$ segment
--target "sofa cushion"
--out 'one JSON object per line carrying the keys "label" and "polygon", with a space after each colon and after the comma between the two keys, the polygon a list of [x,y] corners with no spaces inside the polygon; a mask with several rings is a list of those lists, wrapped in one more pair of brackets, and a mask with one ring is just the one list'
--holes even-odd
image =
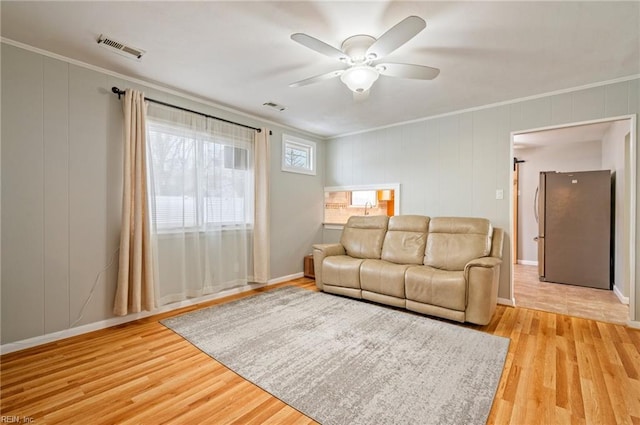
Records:
{"label": "sofa cushion", "polygon": [[345,255],[338,255],[336,256],[330,256],[325,258],[322,264],[322,270],[323,282],[330,285],[360,289],[360,269],[361,263],[365,260],[353,258]]}
{"label": "sofa cushion", "polygon": [[409,265],[396,264],[381,260],[368,259],[363,261],[360,270],[360,276],[361,288],[368,291],[400,298],[405,298],[405,272]]}
{"label": "sofa cushion", "polygon": [[387,232],[384,239],[382,250],[381,259],[398,264],[422,264],[426,245],[429,217],[413,215],[407,215],[405,216],[394,216],[389,219]]}
{"label": "sofa cushion", "polygon": [[452,271],[442,270],[427,266],[410,266],[405,273],[405,291],[407,300],[433,305],[453,310],[464,311],[466,307],[466,282],[464,278],[464,272],[460,271]]}
{"label": "sofa cushion", "polygon": [[381,255],[382,245],[387,228],[388,220],[388,216],[351,216],[343,230],[340,242],[344,247],[348,256],[355,258],[363,258],[380,259]]}
{"label": "sofa cushion", "polygon": [[447,217],[439,217],[430,219],[424,261],[425,265],[445,270],[453,270],[458,271],[463,270],[466,263],[471,260],[489,255],[491,249],[492,229],[491,223],[487,219],[477,218]]}

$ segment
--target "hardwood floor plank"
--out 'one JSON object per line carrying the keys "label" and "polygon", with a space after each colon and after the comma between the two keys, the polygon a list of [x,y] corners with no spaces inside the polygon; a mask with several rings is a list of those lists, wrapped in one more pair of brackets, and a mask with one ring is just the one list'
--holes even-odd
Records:
{"label": "hardwood floor plank", "polygon": [[613,424],[618,423],[614,414],[610,394],[607,390],[607,386],[604,378],[603,367],[598,358],[595,346],[591,344],[585,344],[583,348],[588,359],[588,363],[592,370],[590,383],[591,395],[590,393],[591,403],[588,405],[593,408],[588,410],[593,415],[587,417],[591,423],[606,424],[610,423]]}
{"label": "hardwood floor plank", "polygon": [[565,410],[569,408],[569,386],[568,384],[569,380],[567,364],[566,353],[560,347],[556,347],[555,365],[555,405]]}
{"label": "hardwood floor plank", "polygon": [[[0,409],[3,415],[29,416],[38,424],[61,424],[76,423],[109,424],[211,423],[260,424],[316,424],[313,420],[240,377],[159,323],[164,318],[241,298],[249,294],[240,294],[202,304],[6,355],[0,357]],[[499,306],[488,326],[462,325],[472,329],[510,338],[510,345],[502,375],[488,420],[489,424],[558,424],[627,423],[640,425],[640,331],[619,325],[523,308]],[[291,285],[315,291],[314,280],[301,278],[277,286]],[[255,294],[269,289],[260,289],[249,293]]]}
{"label": "hardwood floor plank", "polygon": [[281,401],[273,397],[269,397],[260,404],[256,406],[250,411],[239,417],[238,417],[231,422],[232,425],[259,425],[265,423],[278,411],[288,406]]}
{"label": "hardwood floor plank", "polygon": [[495,398],[492,409],[487,421],[487,424],[505,424],[509,423],[513,412],[513,403],[507,401],[503,399]]}
{"label": "hardwood floor plank", "polygon": [[270,398],[270,395],[255,385],[252,385],[242,392],[241,396],[228,403],[216,412],[212,414],[209,407],[206,403],[201,404],[200,409],[191,411],[189,415],[185,415],[183,419],[190,420],[194,423],[223,423],[236,420],[252,410]]}
{"label": "hardwood floor plank", "polygon": [[[586,420],[585,409],[585,400],[583,394],[581,383],[580,369],[577,362],[575,362],[571,370],[570,383],[570,401],[572,421],[574,417],[582,420]],[[591,400],[586,400],[588,405]]]}
{"label": "hardwood floor plank", "polygon": [[614,344],[614,345],[624,368],[629,378],[637,380],[639,379],[638,368],[640,365],[640,355],[636,349],[629,344],[618,343]]}

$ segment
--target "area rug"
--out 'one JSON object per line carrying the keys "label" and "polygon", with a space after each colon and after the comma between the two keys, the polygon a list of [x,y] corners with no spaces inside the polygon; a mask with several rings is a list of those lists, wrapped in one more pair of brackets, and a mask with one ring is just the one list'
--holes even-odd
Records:
{"label": "area rug", "polygon": [[490,335],[451,324],[365,302],[293,287],[286,287],[164,320],[162,323],[235,372],[311,418],[324,425],[341,424],[482,424],[486,422],[503,368],[510,339]]}

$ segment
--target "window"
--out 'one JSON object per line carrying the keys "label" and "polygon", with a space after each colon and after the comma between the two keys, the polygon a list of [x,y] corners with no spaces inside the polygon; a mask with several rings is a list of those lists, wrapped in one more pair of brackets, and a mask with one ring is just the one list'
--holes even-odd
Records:
{"label": "window", "polygon": [[314,142],[309,141],[285,134],[284,133],[282,141],[282,170],[284,171],[307,174],[316,175],[316,169],[315,164],[316,160],[315,156],[316,146]]}
{"label": "window", "polygon": [[377,191],[373,190],[358,190],[351,192],[351,206],[362,207],[373,207],[377,205]]}
{"label": "window", "polygon": [[348,221],[349,217],[356,215],[384,215],[391,216],[399,214],[400,196],[400,185],[396,183],[331,187],[325,187],[324,192],[324,223],[327,228],[339,228]]}
{"label": "window", "polygon": [[215,135],[203,132],[186,131],[178,125],[174,125],[163,122],[156,122],[150,119],[148,123],[148,133],[151,169],[151,185],[154,196],[153,209],[156,228],[160,231],[169,232],[173,229],[181,229],[189,228],[196,230],[211,225],[231,225],[253,221],[253,171],[249,165],[252,161],[252,144],[248,141],[232,142],[223,135]]}

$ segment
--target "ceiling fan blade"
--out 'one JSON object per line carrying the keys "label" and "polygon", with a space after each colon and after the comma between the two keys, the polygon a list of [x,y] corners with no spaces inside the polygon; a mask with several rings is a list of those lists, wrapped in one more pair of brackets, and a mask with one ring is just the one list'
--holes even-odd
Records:
{"label": "ceiling fan blade", "polygon": [[291,39],[303,45],[304,46],[324,55],[329,57],[344,61],[348,59],[348,57],[345,53],[338,49],[315,38],[303,33],[296,33],[291,35]]}
{"label": "ceiling fan blade", "polygon": [[381,75],[395,77],[413,79],[430,80],[436,78],[440,72],[439,69],[426,66],[411,64],[389,63],[383,63],[375,66]]}
{"label": "ceiling fan blade", "polygon": [[288,86],[290,87],[300,87],[316,83],[322,81],[340,76],[345,71],[343,70],[330,71],[332,72],[319,75],[302,80],[293,83]]}
{"label": "ceiling fan blade", "polygon": [[415,16],[409,16],[391,28],[374,42],[367,51],[367,56],[373,59],[379,59],[389,54],[410,40],[426,27],[426,23],[422,18]]}

